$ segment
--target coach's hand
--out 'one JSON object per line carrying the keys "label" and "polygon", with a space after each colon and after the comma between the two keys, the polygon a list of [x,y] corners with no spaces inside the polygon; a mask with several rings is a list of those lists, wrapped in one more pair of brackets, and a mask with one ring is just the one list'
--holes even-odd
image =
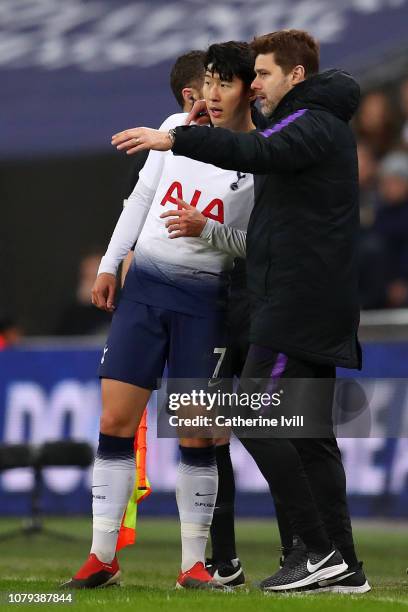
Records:
{"label": "coach's hand", "polygon": [[207,106],[205,100],[197,100],[194,104],[185,121],[185,125],[189,125],[192,121],[193,122],[198,125],[206,125],[210,124],[210,118],[208,112]]}
{"label": "coach's hand", "polygon": [[172,142],[169,136],[168,132],[161,131],[149,128],[142,127],[138,128],[132,128],[118,133],[112,136],[111,144],[119,150],[125,150],[128,155],[136,153],[145,150],[151,150],[166,151],[171,150]]}
{"label": "coach's hand", "polygon": [[206,217],[200,213],[197,209],[176,197],[176,201],[179,208],[176,210],[169,210],[160,215],[161,218],[169,218],[164,225],[168,228],[169,238],[188,237],[199,237],[206,223]]}
{"label": "coach's hand", "polygon": [[115,307],[114,301],[117,283],[117,280],[115,275],[108,273],[100,273],[97,277],[92,290],[92,304],[93,304],[100,309],[111,313],[114,311]]}

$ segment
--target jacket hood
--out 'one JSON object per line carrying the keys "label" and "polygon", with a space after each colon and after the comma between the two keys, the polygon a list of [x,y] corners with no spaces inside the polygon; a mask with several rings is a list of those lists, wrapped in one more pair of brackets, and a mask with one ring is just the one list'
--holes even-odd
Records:
{"label": "jacket hood", "polygon": [[326,110],[342,120],[349,122],[356,111],[359,103],[360,95],[360,88],[358,84],[350,74],[339,69],[331,69],[313,76],[295,86],[281,101],[273,114],[274,117],[286,111],[288,106],[294,110],[302,108]]}

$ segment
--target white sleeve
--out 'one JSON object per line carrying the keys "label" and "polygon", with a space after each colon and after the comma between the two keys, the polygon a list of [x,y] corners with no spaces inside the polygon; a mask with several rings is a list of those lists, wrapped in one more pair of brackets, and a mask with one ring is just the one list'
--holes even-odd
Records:
{"label": "white sleeve", "polygon": [[[171,152],[150,151],[147,159],[139,174],[139,179],[134,190],[129,197],[116,225],[106,252],[102,259],[97,274],[106,273],[116,274],[119,265],[136,241],[140,234],[144,224],[162,175],[166,155],[172,155]],[[164,131],[184,123],[186,113],[181,113],[168,117],[159,128]]]}
{"label": "white sleeve", "polygon": [[229,226],[226,226],[212,219],[207,219],[206,223],[199,237],[207,242],[216,249],[224,252],[235,257],[246,259],[246,232]]}
{"label": "white sleeve", "polygon": [[128,199],[116,225],[106,252],[102,259],[98,270],[98,274],[105,273],[110,273],[116,275],[117,270],[120,263],[135,243],[142,229],[154,197],[155,191],[145,185],[140,178],[134,190]]}

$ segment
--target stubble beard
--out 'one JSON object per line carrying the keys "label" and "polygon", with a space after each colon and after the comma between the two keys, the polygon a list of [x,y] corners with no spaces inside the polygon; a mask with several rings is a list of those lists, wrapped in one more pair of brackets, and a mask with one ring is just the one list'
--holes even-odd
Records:
{"label": "stubble beard", "polygon": [[268,118],[272,115],[277,106],[277,104],[271,101],[266,101],[261,107],[261,114]]}

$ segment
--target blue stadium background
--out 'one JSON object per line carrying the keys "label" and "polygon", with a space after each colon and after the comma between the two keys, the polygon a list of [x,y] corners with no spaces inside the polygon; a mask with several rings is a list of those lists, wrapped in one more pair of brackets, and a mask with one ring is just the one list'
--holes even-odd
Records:
{"label": "blue stadium background", "polygon": [[[2,202],[0,229],[0,313],[11,314],[25,334],[19,345],[0,351],[0,442],[39,441],[71,437],[96,444],[100,401],[96,370],[104,337],[72,339],[54,337],[59,315],[75,294],[79,263],[85,250],[104,248],[122,204],[123,188],[129,169],[128,162],[110,149],[110,135],[132,125],[157,126],[165,116],[177,110],[167,82],[173,58],[191,48],[205,48],[210,42],[233,39],[249,40],[255,35],[287,27],[307,28],[320,39],[323,67],[342,66],[357,75],[365,92],[382,91],[393,101],[407,72],[407,44],[408,2],[404,0],[304,1],[222,0],[204,5],[197,0],[134,2],[122,0],[20,0],[0,0],[0,129],[0,179]],[[408,369],[408,304],[403,301],[398,307],[364,313],[362,331],[366,361],[361,376],[376,386],[377,410],[366,438],[346,438],[341,441],[347,472],[352,513],[359,516],[408,517],[408,385],[404,384]],[[173,496],[177,448],[174,440],[155,440],[154,411],[149,412],[149,472],[155,492],[143,506],[143,514],[174,514],[176,509]],[[54,513],[82,513],[90,510],[90,470],[51,468],[45,472],[44,510]],[[263,481],[248,456],[236,442],[232,443],[238,490],[238,513],[245,515],[273,514]],[[0,474],[0,514],[20,515],[28,512],[28,493],[32,485],[32,473],[24,468]],[[401,424],[400,438],[388,438],[382,410],[395,414]]]}

